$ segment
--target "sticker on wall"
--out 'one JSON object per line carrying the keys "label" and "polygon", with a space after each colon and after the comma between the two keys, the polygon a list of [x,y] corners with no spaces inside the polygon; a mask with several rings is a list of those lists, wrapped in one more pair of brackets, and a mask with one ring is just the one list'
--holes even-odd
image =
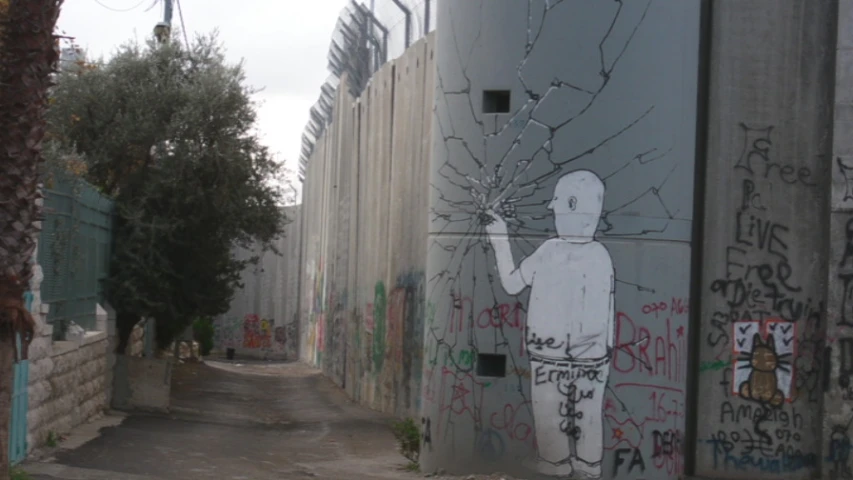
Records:
{"label": "sticker on wall", "polygon": [[733,354],[734,372],[733,393],[745,399],[754,401],[772,407],[780,407],[784,402],[792,399],[792,388],[794,373],[792,359],[795,355],[796,343],[796,326],[791,322],[775,319],[766,321],[763,325],[758,321],[743,321],[733,323]]}

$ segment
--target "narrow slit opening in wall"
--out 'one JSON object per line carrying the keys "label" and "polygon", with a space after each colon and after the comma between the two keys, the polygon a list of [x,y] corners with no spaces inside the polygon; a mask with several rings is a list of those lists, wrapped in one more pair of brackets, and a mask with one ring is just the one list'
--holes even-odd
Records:
{"label": "narrow slit opening in wall", "polygon": [[477,375],[483,377],[506,377],[506,355],[500,354],[481,354],[483,353],[477,355],[477,362],[476,366],[477,370]]}
{"label": "narrow slit opening in wall", "polygon": [[509,90],[483,90],[483,113],[491,114],[510,113],[510,104],[511,94]]}

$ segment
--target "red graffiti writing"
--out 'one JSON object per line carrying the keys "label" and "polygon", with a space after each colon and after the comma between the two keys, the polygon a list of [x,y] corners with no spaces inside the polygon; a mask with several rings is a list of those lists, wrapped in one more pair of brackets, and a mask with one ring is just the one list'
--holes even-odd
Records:
{"label": "red graffiti writing", "polygon": [[452,295],[452,301],[448,318],[450,319],[449,324],[449,334],[460,333],[464,331],[464,326],[467,322],[467,318],[472,315],[473,309],[473,300],[469,297],[464,297]]}
{"label": "red graffiti writing", "polygon": [[672,298],[670,302],[664,301],[660,301],[647,304],[643,306],[641,310],[643,314],[654,315],[656,319],[661,315],[677,316],[681,315],[685,315],[689,313],[689,300],[681,298]]}
{"label": "red graffiti writing", "polygon": [[[682,388],[636,383],[618,383],[613,388],[617,392],[624,388],[630,391],[639,398],[646,398],[645,408],[637,408],[634,416],[638,416],[639,412],[645,412],[641,424],[652,422],[665,424],[683,420],[685,416],[684,393]],[[642,389],[647,389],[652,391],[645,395],[641,393]]]}
{"label": "red graffiti writing", "polygon": [[[510,303],[503,303],[481,309],[474,318],[474,302],[470,297],[466,297],[453,295],[453,300],[448,314],[449,322],[445,334],[457,334],[463,332],[466,327],[482,330],[510,330],[523,331],[525,324],[525,308],[520,302]],[[523,335],[518,335],[518,354],[523,357],[525,353],[525,343]]]}
{"label": "red graffiti writing", "polygon": [[530,422],[524,417],[530,417],[530,413],[532,406],[529,400],[518,405],[506,404],[502,410],[494,413],[490,417],[490,421],[491,427],[497,431],[502,431],[506,433],[507,437],[511,440],[522,442],[531,442],[535,443],[534,429]]}
{"label": "red graffiti writing", "polygon": [[617,407],[618,403],[611,398],[606,398],[605,403],[605,416],[606,424],[604,441],[605,449],[610,450],[614,450],[618,447],[623,444],[633,448],[640,448],[643,438],[643,433],[644,427],[636,422],[621,406]]}
{"label": "red graffiti writing", "polygon": [[616,319],[616,348],[614,353],[613,368],[622,373],[631,373],[635,372],[644,373],[650,376],[660,376],[674,382],[680,382],[684,380],[686,365],[686,339],[684,333],[684,327],[680,326],[674,332],[669,317],[665,321],[665,332],[660,335],[652,335],[646,327],[637,327],[634,321],[625,313],[619,312]]}
{"label": "red graffiti writing", "polygon": [[468,416],[478,426],[482,426],[480,414],[482,410],[484,383],[478,381],[469,373],[458,373],[446,367],[441,368],[441,385],[439,395],[439,436],[441,432],[441,428],[450,415],[461,416]]}
{"label": "red graffiti writing", "polygon": [[487,307],[482,310],[477,317],[476,324],[477,328],[481,329],[494,328],[498,329],[507,327],[512,329],[523,330],[523,317],[524,309],[521,303],[517,302],[513,305],[505,303],[492,308]]}

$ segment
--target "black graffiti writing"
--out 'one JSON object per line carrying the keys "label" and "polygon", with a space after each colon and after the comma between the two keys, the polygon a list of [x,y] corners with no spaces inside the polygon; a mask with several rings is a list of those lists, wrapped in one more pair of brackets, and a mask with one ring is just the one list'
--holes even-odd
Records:
{"label": "black graffiti writing", "polygon": [[853,216],[846,222],[845,229],[845,241],[846,239],[843,255],[838,268],[843,268],[847,266],[849,261],[853,263]]}
{"label": "black graffiti writing", "polygon": [[583,417],[583,412],[574,412],[574,406],[561,403],[560,409],[567,411],[564,419],[560,421],[560,431],[565,434],[570,438],[576,441],[580,439],[581,435],[581,430],[575,423],[574,419],[579,419]]}
{"label": "black graffiti writing", "polygon": [[723,446],[725,454],[734,453],[736,446],[742,447],[738,455],[757,455],[766,457],[770,457],[774,456],[773,447],[772,442],[768,442],[767,438],[763,436],[754,436],[750,430],[746,429],[741,429],[728,432],[720,430],[712,436],[712,440],[719,446]]}
{"label": "black graffiti writing", "polygon": [[[783,237],[790,232],[789,228],[777,222],[773,222],[754,215],[747,215],[742,211],[736,214],[736,226],[735,237],[736,243],[747,246],[756,247],[760,250],[766,251],[784,261],[787,266],[788,260],[787,254],[788,246]],[[799,291],[799,288],[787,287],[793,291]]]}
{"label": "black graffiti writing", "polygon": [[837,324],[840,326],[853,327],[853,273],[839,273],[839,279],[842,280],[843,287],[841,311]]}
{"label": "black graffiti writing", "polygon": [[527,342],[528,350],[532,350],[541,351],[545,349],[556,350],[563,349],[564,347],[568,348],[568,343],[566,342],[558,341],[552,337],[544,338],[539,337],[533,332],[529,332]]}
{"label": "black graffiti writing", "polygon": [[[731,324],[737,322],[741,322],[758,321],[762,323],[766,320],[776,318],[770,310],[744,308],[746,309],[733,309],[726,311],[716,311],[712,313],[710,323],[712,328],[706,338],[708,345],[714,347],[723,344],[728,344],[730,340]],[[809,309],[810,315],[819,315],[820,308],[815,309]]]}
{"label": "black graffiti writing", "polygon": [[776,264],[768,263],[749,264],[747,260],[749,252],[741,247],[728,247],[726,251],[726,278],[715,280],[711,285],[711,291],[724,297],[731,309],[769,310],[777,313],[783,320],[796,321],[809,316],[815,313],[810,297],[804,302],[789,295],[802,291],[801,287],[792,284],[793,270],[786,260],[780,259]]}
{"label": "black graffiti writing", "polygon": [[746,210],[751,208],[758,210],[766,210],[766,207],[762,203],[760,194],[757,193],[755,183],[749,179],[744,179],[742,185],[742,196],[741,209]]}
{"label": "black graffiti writing", "polygon": [[549,368],[544,365],[538,365],[534,370],[534,376],[533,380],[535,385],[541,385],[547,383],[562,383],[583,378],[590,381],[600,383],[604,382],[603,376],[605,372],[599,368],[563,368],[559,369]]}
{"label": "black graffiti writing", "polygon": [[423,445],[431,445],[431,422],[430,418],[422,417],[421,422],[422,420],[422,441]]}
{"label": "black graffiti writing", "polygon": [[[616,477],[619,472],[621,466],[627,462],[628,462],[627,469],[627,473],[631,473],[636,467],[640,473],[644,473],[646,468],[645,462],[639,449],[635,448],[620,448],[615,451],[614,454],[613,477]],[[625,458],[628,454],[631,454],[630,461]]]}
{"label": "black graffiti writing", "polygon": [[775,439],[780,442],[788,443],[793,442],[801,442],[801,435],[796,431],[788,429],[783,428],[775,429]]}
{"label": "black graffiti writing", "polygon": [[844,389],[850,389],[851,385],[851,375],[853,375],[853,338],[846,337],[838,340],[839,356],[839,375],[838,382],[840,387]]}
{"label": "black graffiti writing", "polygon": [[725,401],[721,403],[720,414],[720,424],[728,424],[739,425],[746,421],[750,421],[756,423],[763,421],[769,421],[779,428],[790,428],[799,429],[803,428],[803,417],[794,407],[789,415],[787,411],[780,409],[769,409],[759,405],[747,403],[736,406],[730,401]]}
{"label": "black graffiti writing", "polygon": [[576,404],[581,402],[584,400],[590,400],[594,398],[595,393],[595,389],[580,389],[577,385],[573,384],[566,385],[562,384],[558,384],[557,388],[561,395],[565,396],[569,404]]}
{"label": "black graffiti writing", "polygon": [[839,326],[846,326],[853,327],[853,272],[848,269],[848,267],[853,267],[853,216],[846,222],[845,233],[845,244],[842,258],[839,264],[839,270],[841,270],[838,276],[843,285],[841,311],[837,322]]}
{"label": "black graffiti writing", "polygon": [[727,398],[731,395],[731,387],[732,379],[733,372],[731,367],[727,367],[722,370],[722,378],[719,383],[723,390],[723,396]]}
{"label": "black graffiti writing", "polygon": [[772,144],[771,135],[774,127],[770,126],[762,128],[752,128],[741,122],[740,126],[744,135],[744,148],[735,168],[744,170],[753,175],[757,175],[765,179],[770,179],[771,172],[783,182],[792,186],[798,182],[808,186],[815,186],[818,184],[809,180],[812,175],[811,169],[804,167],[796,167],[790,164],[783,164],[772,160],[770,151]]}
{"label": "black graffiti writing", "polygon": [[711,323],[712,331],[708,333],[707,340],[710,347],[715,347],[721,344],[727,344],[730,338],[728,325],[730,316],[724,312],[717,311],[712,313]]}
{"label": "black graffiti writing", "polygon": [[657,430],[653,431],[653,458],[664,456],[682,455],[683,436],[681,431],[671,429],[662,432]]}

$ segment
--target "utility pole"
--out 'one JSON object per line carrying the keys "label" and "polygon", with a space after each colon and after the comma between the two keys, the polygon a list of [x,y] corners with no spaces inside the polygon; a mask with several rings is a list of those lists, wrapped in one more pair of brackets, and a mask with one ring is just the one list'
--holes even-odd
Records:
{"label": "utility pole", "polygon": [[164,15],[163,20],[156,25],[154,29],[154,35],[161,44],[168,42],[171,36],[171,26],[173,11],[173,0],[162,0],[164,4]]}

